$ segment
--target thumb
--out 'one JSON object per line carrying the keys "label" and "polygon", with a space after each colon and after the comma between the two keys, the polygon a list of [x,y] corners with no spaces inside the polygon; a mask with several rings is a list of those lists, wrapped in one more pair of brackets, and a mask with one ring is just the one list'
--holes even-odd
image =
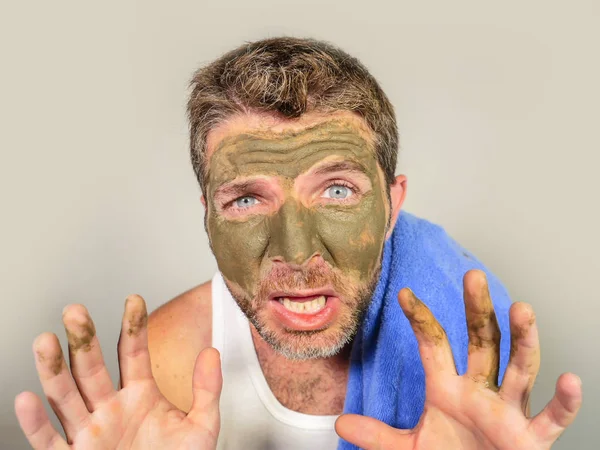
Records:
{"label": "thumb", "polygon": [[192,383],[193,398],[191,408],[187,417],[196,423],[202,422],[203,425],[214,430],[218,433],[220,421],[219,410],[219,403],[222,386],[222,377],[220,355],[216,348],[208,347],[201,351],[196,360],[193,374]]}
{"label": "thumb", "polygon": [[344,414],[336,420],[335,429],[338,435],[343,439],[363,449],[370,450],[381,450],[392,449],[399,450],[412,448],[412,436],[410,430],[402,430],[396,429],[376,419],[364,416],[353,414]]}

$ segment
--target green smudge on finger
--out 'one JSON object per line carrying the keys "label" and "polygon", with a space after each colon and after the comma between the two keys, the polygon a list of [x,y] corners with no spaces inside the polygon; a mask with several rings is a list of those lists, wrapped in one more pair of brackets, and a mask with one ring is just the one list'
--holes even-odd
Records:
{"label": "green smudge on finger", "polygon": [[91,344],[96,332],[93,322],[89,319],[86,323],[76,326],[78,330],[71,330],[65,326],[69,347],[73,353],[82,350],[86,352],[90,351],[92,347]]}
{"label": "green smudge on finger", "polygon": [[128,318],[128,324],[129,324],[127,332],[129,336],[136,336],[146,327],[148,318],[145,311],[137,311],[130,314]]}
{"label": "green smudge on finger", "polygon": [[50,355],[49,357],[45,355],[40,351],[35,351],[39,362],[47,367],[54,375],[58,375],[62,370],[64,360],[62,350],[59,346],[59,350],[57,354]]}

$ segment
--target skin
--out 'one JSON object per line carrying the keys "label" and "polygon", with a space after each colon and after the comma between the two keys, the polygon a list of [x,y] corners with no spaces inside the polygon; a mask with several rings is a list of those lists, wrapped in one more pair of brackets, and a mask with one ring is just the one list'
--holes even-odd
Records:
{"label": "skin", "polygon": [[67,339],[68,337],[69,347],[72,352],[83,351],[90,351],[91,347],[91,341],[95,336],[96,332],[93,323],[85,321],[82,325],[73,329],[66,329]]}
{"label": "skin", "polygon": [[64,358],[63,357],[62,350],[55,354],[50,355],[50,361],[46,361],[46,355],[42,352],[38,350],[36,353],[38,363],[47,367],[54,375],[58,375],[62,371]]}
{"label": "skin", "polygon": [[132,310],[127,318],[129,325],[127,332],[129,336],[137,336],[146,328],[148,319],[147,312],[145,307],[138,310],[134,309]]}
{"label": "skin", "polygon": [[[529,305],[515,302],[510,311],[511,334],[515,340],[502,385],[496,387],[499,333],[484,273],[470,270],[464,277],[464,298],[469,336],[468,370],[464,376],[457,376],[446,333],[424,304],[407,289],[400,290],[398,302],[413,327],[425,371],[426,395],[425,412],[414,430],[397,430],[371,418],[353,415],[341,415],[335,429],[341,437],[365,449],[434,449],[438,448],[536,450],[548,449],[576,416],[582,402],[581,381],[574,374],[564,374],[558,379],[555,396],[537,416],[530,418],[525,407],[539,368],[539,344],[535,318]],[[192,372],[191,406],[185,414],[161,394],[151,371],[145,303],[140,296],[131,296],[126,303],[118,349],[121,387],[115,391],[103,360],[92,320],[83,305],[72,305],[66,308],[63,319],[67,333],[78,338],[69,340],[70,372],[67,367],[56,336],[50,333],[41,334],[34,343],[36,366],[45,395],[65,430],[67,441],[63,440],[50,422],[39,397],[30,392],[21,393],[15,400],[15,411],[21,427],[34,449],[144,449],[152,447],[167,449],[195,448],[214,449],[219,429],[219,399],[222,382],[218,351],[211,348],[203,349],[197,357]],[[291,124],[274,122],[255,116],[226,124],[212,135],[211,150],[229,134],[248,134],[248,127],[261,133],[266,125],[273,132],[305,129],[325,119],[314,116]],[[295,214],[310,204],[297,184],[305,170],[292,184],[278,183],[286,201],[275,202],[276,209],[296,202]],[[267,246],[266,256],[250,268],[262,277],[279,264],[277,246]],[[404,179],[391,188],[391,207],[386,217],[392,228],[403,200]],[[350,246],[376,247],[379,238],[362,232],[346,237]],[[260,285],[245,277],[231,281],[251,293],[260,293]],[[363,263],[342,258],[342,275],[361,279],[347,265]],[[317,248],[320,242],[287,240],[291,246]],[[256,346],[274,357],[276,352],[253,334]],[[285,264],[299,271],[308,252]],[[307,213],[289,226],[299,228],[315,217]],[[320,264],[338,264],[338,259],[324,255]],[[272,230],[268,235],[269,243],[282,241]],[[300,362],[318,368],[322,360]],[[176,321],[171,327],[178,333],[185,332]],[[262,219],[271,226],[275,219],[266,214]],[[155,364],[169,367],[170,360],[157,360]],[[314,389],[314,383],[304,383],[305,388]],[[360,126],[354,122],[356,132],[360,135]],[[326,362],[341,361],[335,356]],[[197,323],[190,332],[198,333]],[[372,177],[373,190],[378,185]],[[207,209],[213,207],[208,198]]]}

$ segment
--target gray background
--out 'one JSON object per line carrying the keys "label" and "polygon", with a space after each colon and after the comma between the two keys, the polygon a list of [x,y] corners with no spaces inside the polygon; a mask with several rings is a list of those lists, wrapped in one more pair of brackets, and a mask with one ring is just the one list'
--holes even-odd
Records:
{"label": "gray background", "polygon": [[0,13],[0,260],[1,338],[0,449],[27,449],[13,415],[13,397],[25,388],[40,393],[30,345],[41,331],[55,331],[65,344],[60,320],[62,307],[71,302],[84,302],[92,312],[112,375],[117,376],[115,347],[125,295],[135,292],[144,295],[152,309],[179,293],[209,278],[216,268],[203,228],[199,192],[188,159],[185,113],[186,85],[194,69],[244,41],[281,34],[329,39],[361,59],[379,79],[395,105],[401,131],[402,149],[398,171],[409,175],[407,210],[441,224],[505,281],[513,299],[531,302],[537,312],[542,344],[542,368],[533,395],[533,411],[538,412],[553,393],[555,380],[565,370],[580,374],[584,384],[584,405],[579,418],[555,449],[598,449],[599,377],[599,299],[597,288],[600,217],[598,203],[600,72],[600,3],[596,1],[426,1],[294,2],[259,0],[212,2],[190,1],[51,1],[2,2]]}

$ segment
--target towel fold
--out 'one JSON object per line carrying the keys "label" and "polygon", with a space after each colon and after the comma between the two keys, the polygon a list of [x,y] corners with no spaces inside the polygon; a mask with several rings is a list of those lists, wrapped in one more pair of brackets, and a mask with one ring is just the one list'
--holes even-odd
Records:
{"label": "towel fold", "polygon": [[[511,302],[505,289],[497,278],[470,253],[453,240],[441,227],[402,211],[392,235],[385,244],[380,278],[364,320],[353,344],[347,392],[344,413],[355,413],[375,418],[396,428],[409,429],[416,425],[423,411],[425,396],[425,378],[416,340],[411,327],[398,303],[397,294],[404,287],[408,287],[428,306],[448,335],[459,375],[465,373],[467,366],[468,339],[463,294],[463,277],[468,270],[477,269],[485,271],[496,314],[502,335],[500,350],[500,383],[507,364],[510,350],[510,337],[508,313]],[[340,439],[338,450],[357,449],[354,445]]]}

